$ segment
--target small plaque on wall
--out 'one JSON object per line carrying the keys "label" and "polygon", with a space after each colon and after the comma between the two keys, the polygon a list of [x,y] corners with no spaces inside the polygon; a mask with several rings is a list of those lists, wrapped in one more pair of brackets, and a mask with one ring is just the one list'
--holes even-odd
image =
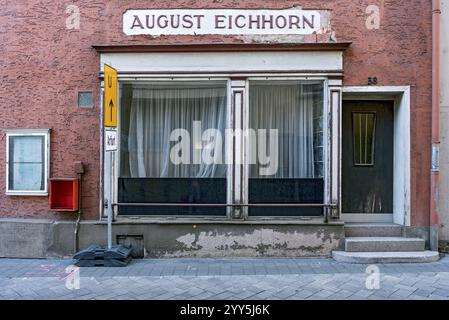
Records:
{"label": "small plaque on wall", "polygon": [[115,130],[105,130],[105,151],[109,152],[110,151],[117,151],[117,131]]}

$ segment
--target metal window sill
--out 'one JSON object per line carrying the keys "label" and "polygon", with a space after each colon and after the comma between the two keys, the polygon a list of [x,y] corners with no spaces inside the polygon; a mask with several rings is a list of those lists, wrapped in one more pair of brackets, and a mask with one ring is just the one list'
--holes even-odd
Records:
{"label": "metal window sill", "polygon": [[[336,219],[336,220],[331,219],[326,223],[322,217],[255,217],[245,220],[234,220],[224,217],[175,217],[169,217],[155,216],[151,217],[125,216],[120,216],[113,222],[115,225],[120,224],[220,224],[227,225],[227,224],[234,225],[274,225],[272,224],[281,225],[344,225],[344,221]],[[98,222],[101,224],[106,224],[108,219],[104,217]]]}

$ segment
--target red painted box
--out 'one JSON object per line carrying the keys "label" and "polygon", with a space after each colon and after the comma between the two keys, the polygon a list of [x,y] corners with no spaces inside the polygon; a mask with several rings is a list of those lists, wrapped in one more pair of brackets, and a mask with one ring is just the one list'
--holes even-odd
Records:
{"label": "red painted box", "polygon": [[79,179],[75,178],[51,178],[49,186],[49,196],[50,210],[57,211],[69,211],[71,212],[78,211],[79,207],[79,203],[78,199],[79,195]]}

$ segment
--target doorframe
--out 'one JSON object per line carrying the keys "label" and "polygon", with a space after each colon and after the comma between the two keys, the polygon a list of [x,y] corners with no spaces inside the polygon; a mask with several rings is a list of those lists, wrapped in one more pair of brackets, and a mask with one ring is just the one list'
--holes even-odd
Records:
{"label": "doorframe", "polygon": [[[393,166],[393,211],[392,215],[388,214],[349,214],[341,213],[342,220],[346,222],[375,222],[379,223],[388,222],[392,222],[399,225],[410,226],[411,220],[411,193],[410,174],[411,156],[410,129],[410,86],[343,86],[342,90],[343,94],[343,100],[387,100],[394,101],[394,134],[393,141],[394,145]],[[341,212],[342,189],[340,185],[339,203]],[[342,163],[342,148],[340,148],[340,163]],[[342,146],[342,135],[338,141]],[[340,164],[340,177],[342,172],[342,167]],[[339,116],[342,117],[342,111]],[[341,104],[343,109],[344,103]]]}

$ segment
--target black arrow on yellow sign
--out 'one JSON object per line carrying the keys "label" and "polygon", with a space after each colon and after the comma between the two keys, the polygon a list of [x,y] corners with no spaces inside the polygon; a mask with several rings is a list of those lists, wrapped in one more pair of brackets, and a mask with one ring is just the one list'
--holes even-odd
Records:
{"label": "black arrow on yellow sign", "polygon": [[104,69],[105,74],[104,75],[105,86],[104,95],[104,123],[105,127],[117,127],[117,113],[118,105],[117,96],[118,92],[117,87],[117,71],[113,68],[105,64]]}
{"label": "black arrow on yellow sign", "polygon": [[112,123],[113,120],[113,110],[114,104],[112,99],[111,99],[109,104],[110,114],[110,119]]}

